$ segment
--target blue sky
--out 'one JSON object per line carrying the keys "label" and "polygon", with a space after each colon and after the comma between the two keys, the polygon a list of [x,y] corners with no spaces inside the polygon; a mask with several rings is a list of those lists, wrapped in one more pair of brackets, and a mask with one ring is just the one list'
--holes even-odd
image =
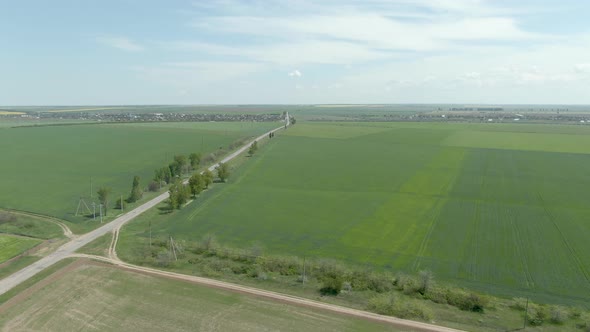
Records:
{"label": "blue sky", "polygon": [[65,1],[0,0],[0,105],[175,104],[293,104],[324,103],[517,103],[590,104],[590,1],[476,0],[259,1],[141,1],[137,0]]}

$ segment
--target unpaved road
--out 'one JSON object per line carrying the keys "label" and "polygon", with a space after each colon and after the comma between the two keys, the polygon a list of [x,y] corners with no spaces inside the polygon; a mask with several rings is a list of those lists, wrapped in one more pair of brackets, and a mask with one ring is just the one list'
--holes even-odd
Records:
{"label": "unpaved road", "polygon": [[[54,252],[24,268],[5,278],[0,281],[0,295],[3,294],[47,268],[70,255],[80,248],[94,240],[116,229],[120,229],[121,226],[151,208],[166,200],[170,194],[166,192],[129,212],[122,215],[111,222],[88,233],[73,238],[68,242],[60,247]],[[266,138],[270,133],[286,128],[283,124],[282,126],[265,133],[256,138],[224,158],[221,162],[225,163],[231,160],[248,149],[253,142]],[[208,168],[213,171],[218,163]],[[288,113],[286,123],[288,124]]]}
{"label": "unpaved road", "polygon": [[369,312],[325,303],[312,300],[265,290],[234,284],[217,280],[165,271],[135,265],[123,262],[117,258],[111,258],[99,256],[82,254],[72,254],[71,257],[88,258],[110,263],[126,270],[185,281],[216,288],[252,295],[286,303],[302,306],[315,309],[319,309],[355,317],[386,323],[405,331],[436,332],[460,332],[460,330],[414,321],[385,316]]}

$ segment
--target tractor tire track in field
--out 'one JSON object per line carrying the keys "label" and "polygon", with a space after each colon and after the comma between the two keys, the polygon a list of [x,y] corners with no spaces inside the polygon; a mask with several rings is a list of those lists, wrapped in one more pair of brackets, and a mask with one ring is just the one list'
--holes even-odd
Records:
{"label": "tractor tire track in field", "polygon": [[586,270],[583,264],[575,250],[568,241],[562,230],[560,228],[554,217],[547,207],[540,193],[537,193],[539,201],[541,202],[544,210],[549,219],[553,225],[557,230],[563,242],[571,254],[573,259],[575,262],[578,268],[588,283],[590,281],[590,274]]}
{"label": "tractor tire track in field", "polygon": [[517,254],[520,258],[520,261],[525,275],[526,281],[526,286],[529,288],[533,288],[535,284],[534,280],[530,272],[528,262],[525,256],[525,251],[522,244],[523,240],[524,240],[520,233],[520,232],[513,218],[508,218],[511,226],[513,230],[515,236],[516,244],[515,246]]}
{"label": "tractor tire track in field", "polygon": [[420,268],[420,258],[424,257],[424,253],[430,241],[431,236],[439,219],[440,212],[442,208],[446,202],[446,200],[442,198],[439,198],[432,209],[430,210],[429,217],[431,217],[431,220],[429,224],[427,232],[422,242],[416,255],[416,258],[413,265],[413,270],[416,271]]}
{"label": "tractor tire track in field", "polygon": [[414,321],[387,316],[312,300],[295,296],[249,287],[212,279],[166,271],[126,263],[120,260],[99,256],[83,254],[72,254],[68,257],[76,257],[96,260],[112,264],[116,267],[129,271],[193,283],[209,287],[255,296],[293,305],[316,309],[324,310],[353,317],[389,324],[395,327],[402,328],[407,331],[432,332],[458,332],[460,330]]}

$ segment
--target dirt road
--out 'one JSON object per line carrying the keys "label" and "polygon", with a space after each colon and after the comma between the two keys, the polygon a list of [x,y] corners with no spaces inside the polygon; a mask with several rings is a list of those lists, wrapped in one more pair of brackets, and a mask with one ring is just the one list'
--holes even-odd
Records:
{"label": "dirt road", "polygon": [[460,330],[414,321],[401,319],[389,316],[385,316],[365,311],[325,303],[303,298],[255,288],[248,287],[212,279],[159,270],[126,263],[116,258],[115,259],[106,257],[82,254],[74,254],[70,257],[88,258],[110,263],[126,270],[185,281],[207,286],[266,298],[291,304],[329,311],[346,315],[390,324],[405,331],[436,332],[460,332]]}

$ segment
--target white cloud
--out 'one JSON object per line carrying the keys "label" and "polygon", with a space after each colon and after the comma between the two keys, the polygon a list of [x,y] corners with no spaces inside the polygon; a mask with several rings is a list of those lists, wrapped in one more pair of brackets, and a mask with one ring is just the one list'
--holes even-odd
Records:
{"label": "white cloud", "polygon": [[142,51],[146,48],[134,42],[127,38],[123,37],[99,37],[95,39],[100,43],[114,48],[126,51],[136,52],[138,51]]}
{"label": "white cloud", "polygon": [[299,70],[295,69],[297,70],[294,70],[288,73],[288,76],[293,77],[301,77],[302,75],[302,74]]}
{"label": "white cloud", "polygon": [[582,63],[580,64],[576,64],[574,67],[574,69],[577,73],[590,74],[590,63]]}

